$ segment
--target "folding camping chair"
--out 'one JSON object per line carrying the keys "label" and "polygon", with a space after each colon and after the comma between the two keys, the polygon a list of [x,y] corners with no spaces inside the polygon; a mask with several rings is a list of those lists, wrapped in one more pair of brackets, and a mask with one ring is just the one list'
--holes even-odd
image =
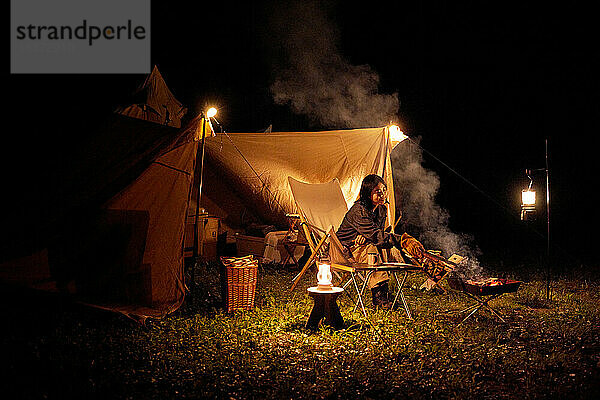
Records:
{"label": "folding camping chair", "polygon": [[300,221],[299,227],[307,241],[311,252],[309,258],[300,272],[293,280],[292,291],[296,286],[300,279],[309,267],[318,260],[328,259],[328,252],[325,245],[330,237],[328,231],[330,227],[339,227],[348,209],[337,179],[323,184],[309,184],[301,182],[291,177],[287,177],[290,187],[297,208]]}
{"label": "folding camping chair", "polygon": [[[408,317],[412,318],[402,291],[403,286],[409,271],[420,271],[419,267],[412,265],[400,263],[384,263],[378,266],[372,266],[365,264],[360,264],[346,258],[343,254],[342,246],[335,234],[334,227],[339,227],[348,209],[337,179],[324,184],[307,184],[288,177],[289,184],[300,215],[300,224],[309,243],[311,254],[308,260],[300,272],[293,280],[292,291],[309,267],[318,260],[328,260],[331,266],[332,271],[339,276],[343,289],[352,284],[356,292],[355,310],[359,306],[368,320],[364,305],[363,298],[368,280],[374,272],[384,270],[392,273],[396,279],[397,291],[394,304],[399,297],[403,304]],[[400,271],[404,271],[404,278],[400,281],[395,274]],[[347,280],[342,279],[344,275],[348,276]],[[359,288],[359,279],[362,283]]]}

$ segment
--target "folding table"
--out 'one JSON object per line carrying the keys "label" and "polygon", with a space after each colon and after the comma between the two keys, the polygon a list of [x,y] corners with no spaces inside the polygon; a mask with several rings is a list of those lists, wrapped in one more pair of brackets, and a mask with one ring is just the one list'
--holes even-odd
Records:
{"label": "folding table", "polygon": [[[420,267],[411,264],[399,263],[383,263],[379,265],[371,265],[364,263],[356,263],[349,265],[345,265],[333,263],[331,265],[332,270],[342,271],[350,274],[350,278],[342,285],[344,289],[352,283],[357,294],[354,311],[360,305],[364,315],[368,318],[364,305],[363,297],[366,289],[369,278],[376,272],[386,271],[390,273],[394,276],[396,283],[396,294],[391,308],[392,310],[400,297],[401,301],[408,318],[412,319],[410,311],[403,292],[403,288],[409,272],[414,272],[421,271]],[[360,288],[356,278],[362,273],[365,277]],[[400,272],[404,273],[400,280],[397,275]]]}
{"label": "folding table", "polygon": [[283,263],[284,267],[288,262],[291,259],[296,266],[300,268],[298,261],[294,255],[295,250],[297,246],[305,246],[309,243],[305,240],[301,240],[304,239],[300,232],[299,227],[301,221],[299,214],[293,214],[287,213],[286,218],[288,219],[288,223],[289,227],[287,232],[282,243],[287,253],[287,255]]}

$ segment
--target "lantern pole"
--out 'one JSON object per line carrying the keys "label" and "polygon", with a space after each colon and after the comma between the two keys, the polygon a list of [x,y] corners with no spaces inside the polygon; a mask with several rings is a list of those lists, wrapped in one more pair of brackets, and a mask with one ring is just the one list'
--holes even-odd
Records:
{"label": "lantern pole", "polygon": [[548,301],[551,297],[550,292],[550,193],[549,172],[548,149],[548,139],[545,139],[545,162],[546,184],[546,194],[547,228],[547,286],[546,288],[547,296]]}
{"label": "lantern pole", "polygon": [[[546,240],[547,238],[546,249],[546,293],[548,301],[551,297],[550,290],[550,278],[551,274],[550,261],[551,252],[550,239],[550,194],[549,171],[548,141],[548,139],[545,139],[545,168],[541,168],[533,170],[527,169],[526,173],[530,181],[529,187],[526,191],[530,191],[533,181],[530,175],[534,172],[545,172],[546,180],[546,217],[547,232]],[[521,218],[523,220],[527,220],[527,207],[531,205],[523,199],[522,205]]]}

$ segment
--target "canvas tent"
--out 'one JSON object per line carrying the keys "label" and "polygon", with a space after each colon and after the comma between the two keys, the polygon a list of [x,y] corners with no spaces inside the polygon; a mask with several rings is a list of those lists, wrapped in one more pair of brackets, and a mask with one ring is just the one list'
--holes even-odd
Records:
{"label": "canvas tent", "polygon": [[[103,131],[102,146],[97,142],[87,163],[80,159],[77,170],[82,172],[82,183],[62,194],[63,210],[48,221],[43,221],[14,237],[19,248],[3,249],[0,265],[0,277],[3,281],[39,289],[72,293],[86,303],[140,317],[160,317],[177,308],[184,299],[183,264],[182,250],[185,220],[194,168],[198,143],[196,131],[201,121],[180,132],[176,129],[118,115],[114,115]],[[77,183],[77,175],[69,179]]]}
{"label": "canvas tent", "polygon": [[[0,262],[0,279],[41,289],[62,290],[77,294],[88,303],[140,317],[160,317],[176,309],[184,299],[183,256],[184,225],[187,210],[193,209],[194,171],[202,120],[196,119],[185,129],[180,130],[115,114],[103,131],[104,145],[96,144],[87,165],[81,160],[78,170],[84,178],[73,198],[79,199],[79,204],[69,206],[45,242],[18,257]],[[206,139],[206,157],[202,204],[212,214],[223,218],[224,225],[234,228],[239,227],[245,213],[252,213],[260,221],[285,227],[285,213],[295,211],[287,181],[288,175],[313,184],[339,178],[347,203],[351,203],[357,198],[362,178],[369,173],[381,174],[392,188],[389,134],[386,127],[343,131],[223,134]],[[390,220],[394,222],[394,197],[390,189]]]}
{"label": "canvas tent", "polygon": [[133,97],[133,103],[128,105],[119,107],[116,112],[123,115],[174,127],[181,128],[181,120],[188,111],[174,96],[167,86],[156,65],[153,70],[142,85],[138,88]]}
{"label": "canvas tent", "polygon": [[[12,218],[14,223],[5,224],[0,242],[0,281],[36,289],[73,294],[82,302],[141,318],[163,316],[179,307],[184,300],[183,255],[185,224],[189,210],[195,210],[198,174],[197,154],[203,124],[207,132],[211,127],[200,118],[193,119],[186,128],[178,129],[153,118],[151,114],[129,115],[123,109],[106,119],[80,128],[85,135],[78,136],[77,150],[69,148],[58,157],[50,156],[63,166],[51,184],[44,185],[53,192],[41,200],[35,190],[32,205],[43,203],[50,213],[40,213],[38,208],[28,209]],[[311,183],[326,182],[338,177],[348,204],[356,199],[362,178],[369,173],[379,173],[393,188],[390,160],[391,143],[388,129],[384,127],[325,132],[251,133],[221,134],[207,138],[202,200],[202,205],[212,215],[222,217],[225,228],[238,229],[251,219],[285,228],[285,213],[295,212],[287,181],[288,176]],[[164,93],[178,111],[182,104],[175,100],[155,68],[144,84],[146,93]],[[394,220],[394,197],[390,189],[390,221]],[[144,104],[153,105],[152,96],[148,96]]]}
{"label": "canvas tent", "polygon": [[[195,120],[185,130],[174,127],[180,123],[174,118],[166,125],[158,105],[165,105],[171,116],[182,116],[184,110],[168,88],[156,67],[137,93],[145,96],[141,102],[120,110],[106,118],[83,126],[70,126],[71,131],[78,133],[77,140],[63,141],[59,147],[48,149],[49,157],[58,161],[53,172],[42,175],[51,179],[50,183],[30,181],[31,193],[21,195],[38,201],[29,201],[35,208],[20,210],[11,223],[4,226],[0,243],[0,281],[32,288],[73,294],[83,302],[139,317],[160,317],[177,308],[184,299],[183,264],[182,250],[185,220],[195,165],[201,120]],[[159,121],[151,113],[132,115],[130,111],[141,103],[158,109]],[[35,186],[42,186],[42,197]]]}

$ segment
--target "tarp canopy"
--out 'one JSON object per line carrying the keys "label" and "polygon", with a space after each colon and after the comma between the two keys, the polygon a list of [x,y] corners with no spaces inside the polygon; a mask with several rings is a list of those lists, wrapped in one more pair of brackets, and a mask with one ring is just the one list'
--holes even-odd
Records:
{"label": "tarp canopy", "polygon": [[155,65],[151,73],[133,95],[132,104],[126,105],[118,108],[116,112],[120,114],[153,122],[178,128],[181,128],[181,120],[188,111],[174,96],[166,84],[161,74]]}
{"label": "tarp canopy", "polygon": [[[73,156],[73,166],[64,172],[65,185],[60,190],[53,215],[32,225],[24,224],[20,234],[11,235],[12,242],[3,243],[0,262],[0,279],[40,289],[73,293],[86,303],[140,317],[160,317],[176,309],[184,300],[183,249],[186,214],[195,208],[192,191],[197,189],[197,155],[202,119],[196,119],[185,129],[180,130],[116,114],[85,143],[88,150]],[[363,177],[371,172],[383,175],[389,189],[393,188],[390,160],[391,144],[387,127],[338,131],[312,132],[219,134],[205,139],[206,159],[201,204],[213,215],[222,217],[226,226],[239,228],[250,213],[258,222],[286,226],[285,214],[295,211],[287,176],[309,183],[328,182],[335,178],[339,180],[347,203],[351,204],[357,197]],[[389,190],[389,221],[394,221],[394,190]]]}
{"label": "tarp canopy", "polygon": [[[15,189],[6,196],[15,197],[0,240],[0,280],[33,288],[73,294],[81,301],[141,318],[163,316],[179,307],[184,299],[183,251],[186,217],[195,212],[199,174],[198,149],[201,131],[210,132],[211,126],[198,117],[183,129],[178,129],[175,116],[183,116],[183,107],[174,97],[155,67],[138,93],[143,99],[133,104],[150,106],[160,117],[157,121],[147,114],[133,114],[123,109],[103,121],[93,120],[83,126],[68,126],[77,139],[48,150],[46,160],[53,163],[38,163],[51,171],[43,174],[50,182],[36,182],[36,176],[26,175],[18,179],[22,188],[32,188],[26,195]],[[205,163],[201,205],[212,215],[221,217],[225,226],[231,229],[243,228],[249,221],[287,227],[285,213],[296,212],[288,184],[288,176],[309,183],[325,183],[337,177],[348,205],[356,200],[363,177],[371,172],[383,176],[389,188],[389,221],[394,222],[394,195],[390,160],[391,142],[388,127],[320,132],[254,133],[219,134],[205,139]],[[19,198],[27,200],[26,205],[18,207]]]}
{"label": "tarp canopy", "polygon": [[383,177],[387,184],[389,193],[388,222],[395,222],[395,204],[390,156],[392,146],[388,127],[315,132],[251,133],[238,133],[220,134],[206,139],[206,163],[201,204],[210,214],[222,217],[224,225],[231,228],[239,227],[255,221],[286,227],[285,213],[296,212],[288,181],[288,176],[307,183],[324,183],[338,178],[346,201],[349,206],[357,199],[363,178],[368,174],[374,173]]}

